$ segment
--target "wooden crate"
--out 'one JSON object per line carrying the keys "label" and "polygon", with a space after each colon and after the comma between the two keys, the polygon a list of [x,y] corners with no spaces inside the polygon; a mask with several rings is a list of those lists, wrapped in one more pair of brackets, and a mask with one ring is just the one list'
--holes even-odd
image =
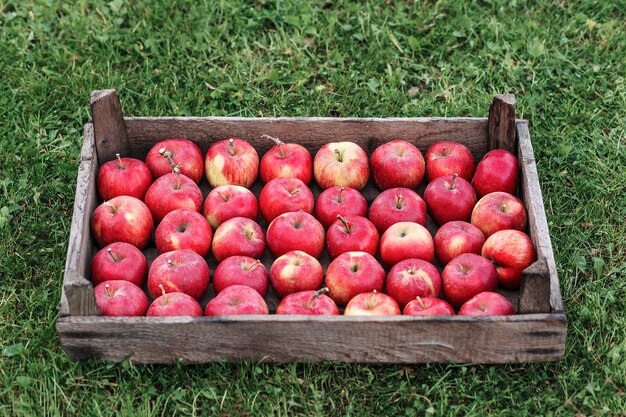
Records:
{"label": "wooden crate", "polygon": [[[143,363],[168,363],[179,359],[187,363],[251,360],[255,361],[298,362],[329,360],[368,363],[467,362],[498,363],[559,360],[564,354],[567,321],[565,317],[527,121],[515,119],[515,101],[512,95],[496,96],[490,109],[488,118],[336,118],[124,117],[115,90],[94,91],[91,100],[93,120],[85,125],[83,142],[57,329],[63,349],[74,359],[93,358],[106,361],[128,360]],[[99,165],[112,159],[116,153],[143,159],[154,143],[164,138],[181,137],[194,141],[205,152],[214,141],[230,137],[239,137],[251,141],[261,156],[272,144],[261,138],[262,133],[300,143],[314,154],[324,142],[343,140],[356,142],[370,154],[379,144],[394,139],[406,139],[424,151],[437,140],[454,140],[464,143],[478,160],[491,148],[505,148],[517,154],[520,168],[519,195],[527,205],[530,235],[538,253],[538,261],[525,270],[520,291],[502,292],[515,304],[518,315],[496,317],[417,317],[413,316],[365,317],[254,316],[153,318],[149,317],[103,317],[99,315],[89,277],[89,266],[96,247],[90,232],[90,217],[98,203],[95,180]],[[370,202],[378,192],[369,184],[363,193]],[[429,219],[428,228],[434,233],[436,227]],[[271,295],[267,298],[271,308],[276,302]],[[154,249],[148,249],[148,256],[154,258]],[[314,195],[321,191],[313,185]],[[213,271],[215,263],[208,259]]]}

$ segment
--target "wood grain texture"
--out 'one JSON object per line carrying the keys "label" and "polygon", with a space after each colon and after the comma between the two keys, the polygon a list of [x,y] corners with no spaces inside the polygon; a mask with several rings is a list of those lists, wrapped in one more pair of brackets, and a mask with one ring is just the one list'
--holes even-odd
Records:
{"label": "wood grain texture", "polygon": [[515,96],[511,94],[504,94],[495,96],[489,110],[488,127],[488,141],[489,149],[504,149],[515,154],[517,149],[516,138]]}
{"label": "wood grain texture", "polygon": [[94,128],[94,134],[98,159],[99,163],[103,164],[115,158],[116,153],[120,153],[123,156],[129,156],[129,144],[126,132],[126,128],[120,102],[115,90],[97,90],[92,92],[91,97],[91,109]]}
{"label": "wood grain texture", "polygon": [[84,129],[84,139],[78,173],[76,190],[63,284],[63,292],[61,300],[61,316],[70,315],[74,316],[89,315],[99,315],[95,302],[92,284],[85,278],[89,276],[88,271],[92,256],[93,241],[90,230],[90,217],[98,203],[95,184],[98,166],[95,155],[95,147],[93,125],[88,123]]}
{"label": "wood grain texture", "polygon": [[274,143],[261,137],[264,134],[279,138],[285,142],[297,142],[308,148],[314,154],[325,142],[352,141],[360,145],[370,154],[380,144],[395,139],[404,139],[417,145],[423,153],[433,143],[440,140],[453,140],[463,142],[472,152],[476,158],[481,158],[487,150],[487,118],[251,118],[229,117],[157,117],[125,118],[132,156],[141,160],[158,140],[176,137],[186,138],[196,142],[204,153],[213,142],[232,137],[242,138],[250,142],[262,156]]}
{"label": "wood grain texture", "polygon": [[[549,303],[552,312],[557,313],[563,312],[562,300],[551,241],[544,206],[537,169],[528,128],[528,122],[521,121],[517,123],[518,147],[518,158],[521,164],[520,168],[523,179],[521,186],[521,194],[527,208],[528,216],[528,222],[531,238],[537,251],[538,260],[545,260],[543,276],[545,280],[549,280],[549,293],[545,294],[541,288],[545,288],[545,283],[539,284],[540,288],[531,292],[549,298]],[[540,265],[532,265],[524,273],[523,280],[527,276],[538,276]],[[532,311],[540,307],[526,306],[520,306],[521,310]],[[537,303],[545,304],[545,300],[537,299]],[[534,277],[533,281],[538,283],[538,278]]]}
{"label": "wood grain texture", "polygon": [[427,362],[502,363],[559,360],[563,355],[566,322],[563,315],[533,315],[477,318],[473,317],[367,317],[247,316],[183,318],[137,318],[69,317],[58,319],[57,326],[62,345],[73,359],[93,358],[105,361],[120,361],[126,359],[140,363],[169,363],[179,359],[187,363],[199,363],[217,361],[231,361],[305,362],[331,360],[353,363],[410,363]]}

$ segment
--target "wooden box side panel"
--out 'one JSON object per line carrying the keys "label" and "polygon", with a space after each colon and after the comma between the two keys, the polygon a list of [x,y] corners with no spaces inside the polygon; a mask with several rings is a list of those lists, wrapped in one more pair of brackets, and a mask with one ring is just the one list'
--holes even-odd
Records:
{"label": "wooden box side panel", "polygon": [[96,193],[96,178],[98,166],[95,148],[93,125],[88,123],[84,129],[84,140],[81,152],[81,159],[78,172],[77,183],[64,276],[61,300],[60,316],[98,315],[99,311],[96,306],[92,283],[88,279],[88,270],[92,256],[93,241],[90,231],[90,216],[97,206],[98,200]]}
{"label": "wooden box side panel", "polygon": [[120,361],[126,359],[140,363],[168,363],[179,359],[191,364],[218,361],[237,361],[306,362],[332,360],[353,363],[419,363],[428,362],[501,363],[557,360],[562,357],[565,343],[565,320],[563,315],[538,314],[521,316],[475,318],[471,317],[439,318],[435,317],[366,317],[248,316],[235,316],[227,318],[200,317],[144,318],[65,317],[59,320],[57,326],[64,349],[75,359],[93,358],[105,361]]}
{"label": "wooden box side panel", "polygon": [[397,139],[402,139],[414,143],[424,153],[432,143],[441,140],[462,141],[478,159],[487,152],[487,118],[277,118],[193,117],[138,117],[125,119],[132,157],[142,159],[158,140],[177,137],[191,140],[198,144],[204,154],[212,143],[231,137],[238,137],[249,141],[262,156],[274,143],[262,137],[264,134],[279,138],[286,142],[297,142],[308,148],[314,154],[325,142],[352,141],[364,148],[369,154],[382,143]]}
{"label": "wooden box side panel", "polygon": [[563,308],[561,294],[543,200],[527,121],[518,121],[517,125],[518,147],[518,156],[522,180],[520,189],[522,197],[527,207],[528,217],[528,223],[532,240],[537,252],[537,261],[524,271],[523,280],[520,297],[520,312],[544,312],[563,313]]}

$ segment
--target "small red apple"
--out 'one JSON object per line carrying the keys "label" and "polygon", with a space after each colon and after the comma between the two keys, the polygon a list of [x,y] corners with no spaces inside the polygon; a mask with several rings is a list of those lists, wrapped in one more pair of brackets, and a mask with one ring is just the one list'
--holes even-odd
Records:
{"label": "small red apple", "polygon": [[386,283],[386,293],[397,301],[400,307],[404,308],[405,305],[419,296],[424,297],[439,297],[442,287],[440,274],[436,267],[430,263],[419,259],[405,259],[392,267],[387,276]]}
{"label": "small red apple", "polygon": [[517,230],[503,230],[494,233],[488,238],[482,248],[482,255],[491,261],[495,266],[500,286],[507,289],[517,289],[520,287],[523,269],[524,270],[537,260],[534,246],[529,236],[522,232]]}
{"label": "small red apple", "polygon": [[498,293],[486,291],[479,293],[463,304],[458,313],[460,316],[464,315],[469,316],[486,316],[509,315],[515,314],[514,308],[510,301]]}
{"label": "small red apple", "polygon": [[344,315],[349,316],[370,316],[393,315],[400,315],[401,311],[399,305],[393,298],[386,294],[378,292],[375,290],[368,293],[362,293],[355,296],[349,301],[344,310]]}
{"label": "small red apple", "polygon": [[442,273],[442,278],[443,290],[447,300],[451,305],[458,308],[471,298],[480,292],[489,291],[495,291],[498,285],[498,280],[495,268],[491,262],[482,256],[469,253],[465,253],[455,258],[447,264]]}
{"label": "small red apple", "polygon": [[196,144],[186,139],[176,138],[172,139],[165,139],[158,142],[151,148],[146,157],[146,164],[152,173],[152,176],[156,179],[164,175],[174,172],[182,174],[193,180],[196,184],[200,182],[204,173],[204,164],[202,152]]}
{"label": "small red apple", "polygon": [[303,291],[317,290],[322,287],[323,279],[323,268],[317,259],[302,251],[295,250],[286,253],[275,260],[270,269],[270,282],[277,295],[282,298],[290,294]]}
{"label": "small red apple", "polygon": [[137,286],[129,281],[121,280],[109,280],[98,284],[94,289],[94,293],[97,306],[103,316],[141,316],[145,315],[149,304],[146,294]]}
{"label": "small red apple", "polygon": [[315,206],[314,210],[316,219],[327,229],[337,220],[337,215],[340,214],[344,216],[353,215],[366,217],[367,213],[368,205],[366,200],[360,192],[352,188],[346,187],[332,187],[323,191],[318,197],[315,202]]}
{"label": "small red apple", "polygon": [[128,243],[122,242],[116,242],[108,245],[96,253],[91,263],[91,280],[94,286],[108,280],[126,280],[140,287],[145,283],[148,272],[148,264],[145,255],[136,247]]}
{"label": "small red apple", "polygon": [[247,256],[231,256],[220,262],[216,268],[213,277],[213,284],[216,294],[220,293],[223,289],[233,285],[246,285],[256,290],[263,298],[266,294],[269,286],[269,278],[267,269],[260,260],[256,260]]}
{"label": "small red apple", "polygon": [[276,258],[292,250],[301,250],[316,258],[320,257],[324,248],[324,227],[310,214],[302,211],[285,213],[275,218],[268,226],[266,236],[268,249],[272,255]]}
{"label": "small red apple", "polygon": [[142,201],[134,197],[126,196],[120,196],[112,199],[101,204],[95,209],[91,220],[93,236],[100,248],[114,242],[124,242],[129,243],[140,249],[146,248],[153,230],[153,220],[149,209]]}
{"label": "small red apple", "polygon": [[195,211],[187,209],[177,209],[168,213],[157,227],[155,234],[155,241],[158,252],[163,253],[178,249],[188,249],[194,251],[203,257],[207,256],[211,248],[212,232],[211,226],[203,215]]}
{"label": "small red apple", "polygon": [[324,189],[337,186],[340,187],[350,187],[359,190],[365,186],[369,178],[369,162],[368,157],[364,150],[357,144],[352,142],[337,142],[324,144],[318,151],[315,156],[313,164],[314,168],[314,176],[318,185]]}
{"label": "small red apple", "polygon": [[158,256],[151,264],[148,276],[148,291],[153,298],[158,297],[162,292],[160,285],[164,288],[166,293],[175,292],[182,292],[187,294],[198,300],[204,295],[208,287],[210,279],[210,273],[209,268],[205,260],[200,255],[190,250],[181,249],[164,253]]}
{"label": "small red apple", "polygon": [[377,252],[379,240],[379,235],[377,230],[373,223],[364,217],[349,215],[344,217],[338,214],[338,219],[328,230],[326,234],[326,247],[331,258],[335,258],[342,253],[353,251],[361,251],[369,253],[374,256]]}
{"label": "small red apple", "polygon": [[466,222],[470,220],[471,214],[477,200],[475,192],[470,183],[455,174],[451,176],[440,176],[429,183],[424,192],[424,200],[431,216],[438,225],[442,225],[450,221],[454,221],[458,220]]}
{"label": "small red apple", "polygon": [[204,202],[203,209],[203,213],[211,225],[214,230],[225,221],[234,217],[245,217],[257,221],[259,210],[257,198],[250,190],[244,187],[235,185],[224,185],[212,189]]}
{"label": "small red apple", "polygon": [[455,174],[469,182],[474,174],[476,163],[471,151],[464,145],[458,142],[446,141],[442,141],[431,144],[425,155],[426,167],[426,174],[428,182],[432,182],[435,178],[442,176],[451,176]]}
{"label": "small red apple", "polygon": [[276,310],[276,314],[297,315],[338,315],[339,311],[337,306],[331,298],[324,294],[329,291],[326,287],[316,291],[304,291],[291,294],[282,299]]}
{"label": "small red apple", "polygon": [[392,188],[384,191],[379,194],[370,205],[368,216],[369,220],[376,226],[380,234],[384,233],[392,224],[400,222],[414,222],[424,226],[426,225],[427,213],[427,206],[423,199],[414,191],[407,188]]}
{"label": "small red apple", "polygon": [[213,237],[212,246],[212,251],[218,263],[229,257],[238,255],[251,257],[255,259],[261,258],[265,250],[266,246],[265,237],[262,228],[254,221],[250,219],[242,217],[234,217],[221,224],[216,230]]}
{"label": "small red apple", "polygon": [[495,149],[488,152],[478,164],[472,180],[472,185],[476,191],[478,198],[493,192],[499,191],[511,194],[515,194],[517,186],[518,170],[518,160],[511,152],[501,149]]}
{"label": "small red apple", "polygon": [[511,229],[523,231],[527,224],[527,219],[526,210],[523,202],[519,199],[511,194],[500,192],[495,192],[486,195],[479,200],[474,207],[471,217],[471,223],[483,232],[486,238],[500,230]]}
{"label": "small red apple", "polygon": [[203,200],[202,192],[196,183],[191,179],[182,174],[170,173],[162,176],[154,181],[146,193],[145,198],[145,202],[153,216],[155,223],[159,223],[168,213],[175,210],[184,208],[199,212],[202,208]]}
{"label": "small red apple", "polygon": [[182,292],[176,292],[166,293],[161,284],[162,295],[155,299],[149,307],[146,315],[154,317],[175,316],[203,316],[203,310],[199,302],[192,297]]}
{"label": "small red apple", "polygon": [[440,264],[444,266],[454,258],[464,253],[468,253],[481,254],[481,250],[485,240],[483,233],[478,228],[467,222],[461,221],[450,221],[441,226],[436,233],[434,237],[435,254]]}
{"label": "small red apple", "polygon": [[424,260],[431,263],[434,261],[434,245],[432,236],[426,228],[418,223],[410,222],[400,222],[392,225],[382,234],[380,241],[380,256],[383,262],[388,266],[392,266],[401,261],[407,259],[415,258]]}
{"label": "small red apple", "polygon": [[268,223],[268,224],[278,216],[285,213],[301,210],[308,213],[312,213],[314,208],[314,198],[312,193],[305,183],[296,178],[277,178],[268,182],[262,189],[259,196],[259,204],[261,213]]}
{"label": "small red apple", "polygon": [[265,315],[269,314],[269,309],[264,299],[257,291],[250,287],[242,285],[233,285],[226,288],[215,297],[208,302],[205,309],[205,316],[249,315]]}
{"label": "small red apple", "polygon": [[152,182],[152,176],[146,164],[138,159],[130,158],[121,158],[119,153],[115,155],[117,159],[105,163],[99,168],[97,178],[97,189],[101,198],[106,201],[118,196],[125,195],[134,197],[143,200],[146,192]]}
{"label": "small red apple", "polygon": [[262,136],[272,139],[276,144],[265,153],[261,159],[260,164],[260,176],[262,181],[266,183],[276,178],[292,177],[297,178],[307,185],[311,182],[313,169],[313,162],[312,157],[308,150],[301,145],[294,143],[286,143],[277,138],[273,138],[267,135]]}
{"label": "small red apple", "polygon": [[404,140],[394,140],[378,146],[371,156],[370,161],[371,169],[374,180],[378,187],[383,190],[400,187],[412,189],[417,188],[422,181],[425,173],[425,161],[419,149],[412,144]]}
{"label": "small red apple", "polygon": [[370,292],[374,290],[382,291],[384,287],[385,276],[385,272],[383,268],[373,256],[365,252],[347,252],[340,255],[329,264],[326,274],[326,286],[328,287],[331,298],[339,305],[345,305],[356,295],[365,292]]}
{"label": "small red apple", "polygon": [[441,299],[432,297],[420,297],[418,296],[404,307],[403,314],[406,315],[417,315],[421,316],[438,315],[455,315],[454,309],[445,301]]}
{"label": "small red apple", "polygon": [[207,152],[205,160],[206,175],[209,183],[213,188],[222,185],[239,185],[248,188],[252,185],[258,176],[259,166],[259,158],[257,153],[253,146],[243,139],[231,138],[214,143]]}

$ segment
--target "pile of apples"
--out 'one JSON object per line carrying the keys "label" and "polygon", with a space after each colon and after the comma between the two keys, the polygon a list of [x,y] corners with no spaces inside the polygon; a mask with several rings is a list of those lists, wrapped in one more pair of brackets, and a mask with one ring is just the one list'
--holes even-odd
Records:
{"label": "pile of apples", "polygon": [[[504,150],[490,150],[477,165],[471,151],[461,143],[446,141],[434,142],[423,156],[419,149],[403,139],[379,145],[370,156],[354,142],[326,143],[313,158],[305,147],[271,138],[276,143],[260,158],[254,147],[244,140],[233,138],[215,142],[204,156],[198,146],[187,139],[165,139],[154,145],[144,161],[120,157],[101,166],[97,178],[97,191],[104,202],[92,213],[92,234],[100,249],[92,259],[91,274],[97,304],[103,315],[138,316],[270,314],[265,298],[270,286],[281,300],[275,314],[331,314],[360,315],[506,315],[515,313],[513,305],[497,289],[519,289],[522,271],[536,260],[535,249],[526,231],[527,215],[523,202],[515,196],[519,168],[516,156]],[[214,296],[203,308],[199,302],[205,296],[212,281],[207,257],[212,256],[218,263],[212,274]],[[369,203],[361,192],[370,180],[382,191]],[[152,241],[160,254],[150,263],[142,251]],[[426,227],[427,214],[438,227],[434,237]],[[250,189],[259,176],[263,186],[257,197]],[[205,199],[199,185],[206,178],[211,189]],[[319,261],[325,250],[331,260],[325,269]],[[313,178],[321,191],[316,199],[310,187]],[[421,197],[416,191],[424,179],[428,181]],[[268,259],[267,251],[271,257],[268,269],[260,259]]]}

